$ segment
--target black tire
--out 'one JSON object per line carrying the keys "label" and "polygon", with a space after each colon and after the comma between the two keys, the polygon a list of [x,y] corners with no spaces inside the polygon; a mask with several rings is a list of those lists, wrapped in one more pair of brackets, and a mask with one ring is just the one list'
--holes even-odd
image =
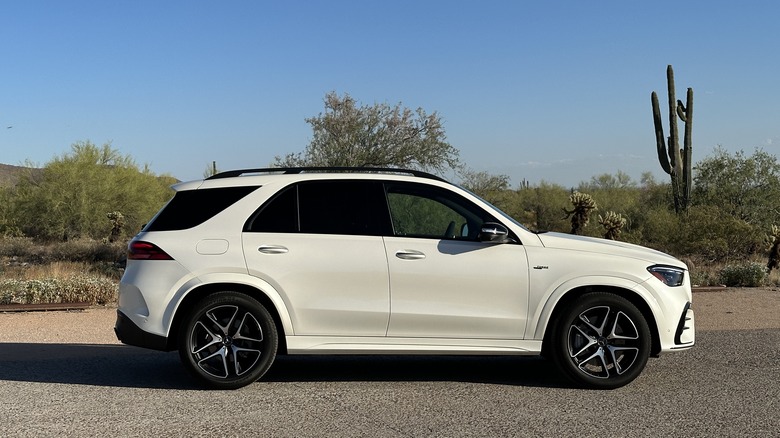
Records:
{"label": "black tire", "polygon": [[256,300],[245,294],[234,292],[219,292],[205,298],[194,306],[184,321],[179,334],[178,344],[180,357],[185,367],[199,380],[207,386],[216,389],[236,389],[252,383],[261,378],[270,367],[275,359],[278,343],[278,335],[274,321],[267,309]]}
{"label": "black tire", "polygon": [[591,292],[583,295],[568,304],[553,322],[549,348],[550,356],[562,373],[578,386],[596,389],[614,389],[630,383],[642,372],[648,360],[652,340],[649,327],[643,314],[628,300],[618,295],[602,292]]}

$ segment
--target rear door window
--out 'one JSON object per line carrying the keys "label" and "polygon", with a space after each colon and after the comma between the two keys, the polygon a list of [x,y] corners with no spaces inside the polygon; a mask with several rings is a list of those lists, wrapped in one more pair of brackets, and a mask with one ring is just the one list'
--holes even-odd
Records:
{"label": "rear door window", "polygon": [[375,181],[347,180],[327,180],[302,182],[287,188],[262,206],[245,229],[250,232],[270,232],[281,233],[296,232],[314,234],[379,235],[389,232],[391,228],[382,183]]}

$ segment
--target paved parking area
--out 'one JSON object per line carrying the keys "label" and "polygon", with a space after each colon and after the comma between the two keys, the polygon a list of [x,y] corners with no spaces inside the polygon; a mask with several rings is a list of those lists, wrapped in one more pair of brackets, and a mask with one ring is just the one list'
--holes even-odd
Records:
{"label": "paved parking area", "polygon": [[204,436],[577,436],[777,436],[780,426],[780,384],[776,376],[780,375],[780,292],[768,290],[735,290],[694,294],[698,328],[696,348],[650,360],[644,373],[634,383],[614,391],[588,391],[569,388],[547,361],[535,357],[347,357],[329,356],[280,358],[263,381],[236,391],[205,391],[195,386],[179,363],[177,354],[149,351],[117,344],[112,332],[114,309],[93,309],[78,313],[0,314],[0,436]]}

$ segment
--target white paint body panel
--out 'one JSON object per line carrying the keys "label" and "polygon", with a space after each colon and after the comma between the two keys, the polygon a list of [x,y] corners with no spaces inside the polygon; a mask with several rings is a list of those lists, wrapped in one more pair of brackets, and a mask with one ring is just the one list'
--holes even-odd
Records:
{"label": "white paint body panel", "polygon": [[[391,302],[392,311],[387,336],[392,337],[523,339],[527,314],[528,284],[528,270],[525,249],[522,245],[509,245],[462,241],[385,237],[390,272]],[[401,259],[396,253],[413,250],[425,255],[423,259],[412,260]]]}
{"label": "white paint body panel", "polygon": [[[412,182],[445,188],[490,211],[518,238],[521,244],[494,244],[399,237],[242,233],[243,224],[254,211],[281,188],[301,180],[334,179],[334,174],[252,176],[181,184],[179,189],[253,185],[263,186],[197,227],[180,231],[140,233],[135,239],[152,242],[170,254],[174,261],[130,261],[120,285],[119,308],[139,329],[166,338],[182,301],[205,285],[219,285],[223,290],[234,285],[269,300],[278,315],[289,353],[393,353],[534,354],[540,352],[552,313],[563,297],[581,290],[609,288],[640,299],[651,313],[645,316],[654,322],[662,352],[689,348],[695,343],[693,311],[687,311],[689,330],[676,342],[676,331],[692,298],[687,274],[683,286],[669,288],[647,272],[649,265],[660,264],[686,268],[683,263],[665,254],[629,244],[550,233],[537,235],[503,217],[484,201],[463,190],[443,182],[407,176],[372,174],[370,179]],[[395,253],[408,250],[420,252],[425,258],[399,259]],[[365,179],[366,174],[338,174],[339,179]]]}
{"label": "white paint body panel", "polygon": [[[283,298],[291,316],[294,331],[296,335],[345,336],[384,336],[387,331],[390,308],[390,297],[385,249],[382,238],[373,236],[353,236],[263,233],[245,233],[243,237],[247,265],[250,274],[272,285]],[[263,253],[257,249],[263,246],[287,248],[287,253]]]}

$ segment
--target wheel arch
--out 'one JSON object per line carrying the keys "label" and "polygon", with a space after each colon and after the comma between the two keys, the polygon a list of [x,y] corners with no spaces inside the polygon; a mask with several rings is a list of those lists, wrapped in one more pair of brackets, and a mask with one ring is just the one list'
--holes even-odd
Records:
{"label": "wheel arch", "polygon": [[553,331],[552,328],[557,322],[559,316],[569,304],[575,301],[581,296],[590,292],[605,292],[620,296],[626,299],[634,305],[644,316],[650,330],[652,340],[650,354],[652,356],[657,356],[661,350],[661,345],[659,331],[655,316],[650,306],[642,296],[633,290],[617,286],[589,285],[576,287],[569,290],[562,295],[555,304],[549,317],[544,325],[544,333],[542,347],[542,354],[547,356],[551,335]]}
{"label": "wheel arch", "polygon": [[219,282],[213,283],[203,284],[193,289],[185,295],[176,308],[167,339],[167,349],[172,350],[176,349],[179,332],[182,322],[188,313],[199,301],[212,294],[219,292],[229,291],[241,293],[249,296],[257,300],[266,308],[273,318],[278,334],[278,341],[277,354],[287,354],[286,336],[285,325],[277,307],[271,298],[263,291],[251,285],[227,282]]}

